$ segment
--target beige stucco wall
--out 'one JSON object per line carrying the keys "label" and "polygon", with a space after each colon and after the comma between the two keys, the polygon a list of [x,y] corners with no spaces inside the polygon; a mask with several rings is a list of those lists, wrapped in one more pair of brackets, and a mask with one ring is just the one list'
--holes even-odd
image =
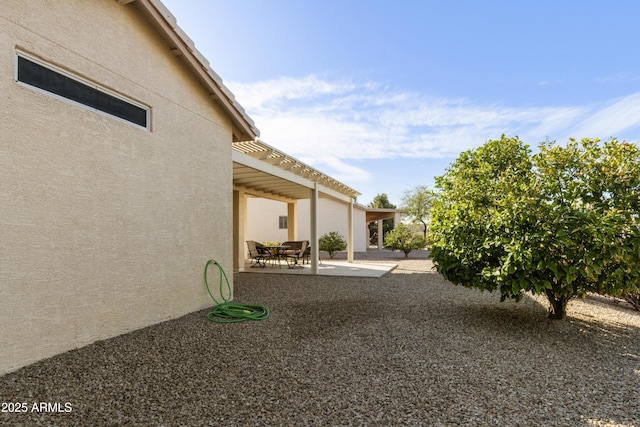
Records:
{"label": "beige stucco wall", "polygon": [[[334,231],[339,232],[347,241],[348,235],[348,213],[349,205],[330,198],[320,197],[318,205],[318,236]],[[367,250],[366,237],[365,233],[366,227],[366,212],[356,205],[353,211],[353,230],[354,252],[363,252]],[[310,204],[308,199],[300,200],[298,205],[299,211],[299,218],[309,218],[310,215],[309,210]],[[309,239],[310,232],[308,221],[306,227],[299,230],[300,239]]]}
{"label": "beige stucco wall", "polygon": [[354,252],[366,252],[369,246],[369,231],[368,224],[366,221],[366,211],[363,207],[357,206],[359,207],[354,207],[354,213],[353,217],[354,225],[353,234],[354,232]]}
{"label": "beige stucco wall", "polygon": [[[288,240],[288,229],[279,229],[279,216],[288,216],[288,210],[287,203],[279,201],[261,198],[249,197],[247,200],[247,215],[246,236],[247,240],[253,240],[259,242],[271,241],[272,242],[283,242]],[[309,216],[305,218],[301,218],[303,228],[309,229]]]}
{"label": "beige stucco wall", "polygon": [[[25,3],[20,0],[3,0],[0,13],[0,218],[0,374],[62,352],[200,309],[210,305],[201,274],[207,259],[218,259],[232,280],[231,124],[132,5],[122,7],[113,0],[73,0]],[[16,84],[15,80],[15,48],[38,57],[151,107],[151,132]]]}

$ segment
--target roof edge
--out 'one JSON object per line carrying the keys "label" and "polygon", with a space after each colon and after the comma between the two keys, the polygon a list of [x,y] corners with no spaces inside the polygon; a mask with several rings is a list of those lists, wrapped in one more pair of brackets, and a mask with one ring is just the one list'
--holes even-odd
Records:
{"label": "roof edge", "polygon": [[196,49],[195,44],[182,29],[178,26],[176,18],[160,0],[114,0],[119,4],[123,6],[134,4],[143,11],[154,27],[158,30],[168,43],[173,54],[181,57],[187,66],[198,80],[209,90],[210,95],[214,101],[219,103],[228,114],[233,123],[233,141],[244,141],[258,138],[260,133],[255,124],[235,98],[232,92],[224,85],[221,77],[211,68],[208,60]]}

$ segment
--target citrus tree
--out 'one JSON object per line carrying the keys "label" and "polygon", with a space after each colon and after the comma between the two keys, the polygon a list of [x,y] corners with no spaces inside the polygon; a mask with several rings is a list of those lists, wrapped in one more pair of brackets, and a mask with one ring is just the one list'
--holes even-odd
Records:
{"label": "citrus tree", "polygon": [[405,253],[405,258],[408,258],[409,253],[414,250],[424,249],[427,243],[424,237],[416,234],[406,225],[401,223],[395,228],[387,234],[384,240],[384,247],[393,250],[399,250]]}
{"label": "citrus tree", "polygon": [[509,298],[520,300],[526,291],[546,296],[550,304],[550,319],[565,318],[567,301],[590,292],[616,296],[640,290],[640,229],[638,216],[640,205],[640,153],[637,146],[613,139],[602,144],[596,139],[571,140],[564,148],[549,142],[540,144],[538,153],[533,155],[529,147],[516,138],[508,138],[503,135],[499,140],[491,140],[479,148],[463,152],[441,177],[436,178],[437,198],[433,203],[429,239],[432,244],[431,252],[437,271],[452,283],[491,291],[499,290],[502,300]]}

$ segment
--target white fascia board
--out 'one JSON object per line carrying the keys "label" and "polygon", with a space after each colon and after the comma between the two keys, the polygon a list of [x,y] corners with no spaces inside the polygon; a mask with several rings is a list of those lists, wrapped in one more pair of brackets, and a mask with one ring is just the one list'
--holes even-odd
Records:
{"label": "white fascia board", "polygon": [[318,184],[318,188],[317,186],[319,192],[338,200],[339,201],[344,202],[348,204],[352,201],[352,197],[349,196],[324,186],[322,184]]}

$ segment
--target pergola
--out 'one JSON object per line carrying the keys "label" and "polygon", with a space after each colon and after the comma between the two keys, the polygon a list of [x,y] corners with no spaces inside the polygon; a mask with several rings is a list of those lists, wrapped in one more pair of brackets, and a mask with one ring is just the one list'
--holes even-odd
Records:
{"label": "pergola", "polygon": [[285,202],[288,207],[288,240],[297,240],[297,200],[310,198],[310,244],[312,249],[310,262],[312,274],[317,274],[319,262],[318,249],[318,197],[328,197],[348,205],[346,220],[348,225],[347,247],[348,261],[353,263],[353,211],[354,199],[361,193],[261,141],[257,140],[250,141],[234,142],[232,153],[233,169],[234,257],[234,271],[243,271],[246,248],[246,239],[247,197],[260,197]]}

